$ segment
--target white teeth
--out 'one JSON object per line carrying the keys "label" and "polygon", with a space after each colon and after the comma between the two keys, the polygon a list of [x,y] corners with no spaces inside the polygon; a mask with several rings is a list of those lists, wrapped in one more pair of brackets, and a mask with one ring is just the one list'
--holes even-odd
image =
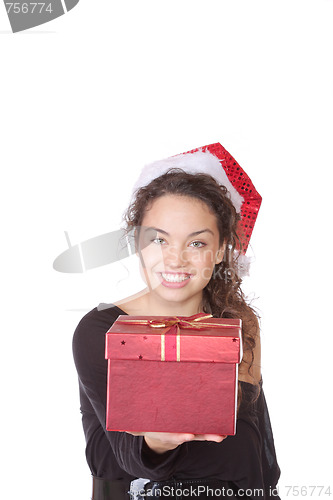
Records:
{"label": "white teeth", "polygon": [[181,282],[186,280],[190,278],[190,275],[186,275],[168,274],[161,273],[164,280],[170,282]]}

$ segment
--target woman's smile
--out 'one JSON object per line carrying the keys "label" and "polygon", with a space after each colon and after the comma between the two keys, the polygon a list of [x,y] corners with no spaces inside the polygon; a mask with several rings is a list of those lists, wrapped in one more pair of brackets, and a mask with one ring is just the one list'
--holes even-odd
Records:
{"label": "woman's smile", "polygon": [[190,279],[192,275],[188,273],[160,272],[162,273],[158,273],[162,279],[162,285],[167,287],[174,288],[178,288],[183,287],[187,284]]}

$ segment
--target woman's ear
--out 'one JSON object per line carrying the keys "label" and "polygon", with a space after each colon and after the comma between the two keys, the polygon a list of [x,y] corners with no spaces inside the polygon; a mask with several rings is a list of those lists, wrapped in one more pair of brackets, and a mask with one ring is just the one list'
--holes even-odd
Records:
{"label": "woman's ear", "polygon": [[219,249],[216,255],[216,257],[215,264],[219,264],[221,263],[223,259],[226,246],[226,243],[223,243],[223,244]]}

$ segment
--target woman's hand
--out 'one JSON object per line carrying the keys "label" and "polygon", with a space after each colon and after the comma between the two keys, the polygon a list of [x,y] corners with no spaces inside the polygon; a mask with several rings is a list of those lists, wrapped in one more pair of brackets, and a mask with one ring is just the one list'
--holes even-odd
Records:
{"label": "woman's hand", "polygon": [[227,436],[218,435],[212,434],[204,434],[200,435],[198,434],[176,433],[145,432],[138,432],[136,433],[130,432],[127,433],[137,436],[144,436],[145,441],[149,448],[158,453],[163,453],[167,451],[172,450],[176,448],[185,442],[194,441],[206,441],[222,442]]}

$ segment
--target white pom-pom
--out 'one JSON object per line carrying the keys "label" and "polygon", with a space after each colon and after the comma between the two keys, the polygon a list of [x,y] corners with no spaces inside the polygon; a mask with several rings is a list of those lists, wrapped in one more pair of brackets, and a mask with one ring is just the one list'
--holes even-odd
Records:
{"label": "white pom-pom", "polygon": [[[250,268],[251,264],[254,260],[254,258],[252,257],[247,256],[243,254],[239,254],[237,258],[236,263],[237,273],[240,278],[242,278],[246,276],[249,276],[250,272]],[[237,251],[236,254],[238,253]]]}

